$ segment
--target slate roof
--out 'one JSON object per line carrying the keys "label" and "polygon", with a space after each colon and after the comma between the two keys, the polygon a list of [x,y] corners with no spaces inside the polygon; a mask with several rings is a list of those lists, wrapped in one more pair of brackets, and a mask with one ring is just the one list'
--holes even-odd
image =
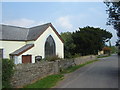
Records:
{"label": "slate roof", "polygon": [[32,48],[34,45],[35,44],[27,44],[22,47],[11,53],[10,55],[17,55],[17,56]]}
{"label": "slate roof", "polygon": [[29,33],[27,37],[27,40],[34,40],[38,38],[51,24],[52,23],[48,23],[43,25],[42,25],[30,28],[29,29]]}
{"label": "slate roof", "polygon": [[48,28],[51,24],[52,23],[49,23],[45,24],[38,26],[30,28],[26,28],[13,26],[7,25],[0,25],[1,29],[0,27],[0,34],[2,31],[2,37],[0,37],[0,40],[8,40],[12,41],[10,40],[17,41],[24,41],[35,40]]}

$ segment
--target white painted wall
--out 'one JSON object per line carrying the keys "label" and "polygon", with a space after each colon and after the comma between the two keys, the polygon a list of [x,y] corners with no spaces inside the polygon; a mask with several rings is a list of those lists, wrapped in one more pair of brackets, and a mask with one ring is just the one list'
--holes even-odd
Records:
{"label": "white painted wall", "polygon": [[11,53],[25,45],[25,42],[21,41],[0,41],[1,44],[2,42],[2,46],[0,46],[0,48],[3,48],[3,58],[10,58],[9,55]]}
{"label": "white painted wall", "polygon": [[[14,57],[14,63],[17,64],[22,64],[22,56],[23,55],[27,55],[28,54],[24,54],[17,56]],[[35,63],[35,58],[32,54],[32,63]]]}
{"label": "white painted wall", "polygon": [[[41,56],[42,55],[44,59],[45,55],[45,51],[44,53],[45,50],[44,49],[46,40],[50,34],[52,36],[55,42],[56,48],[56,53],[59,57],[64,58],[64,53],[63,49],[64,47],[62,42],[56,34],[52,29],[50,26],[40,37],[40,38],[37,39],[37,41],[35,41],[35,48],[36,46],[35,52],[39,52],[40,52]],[[39,47],[40,44],[41,47]],[[38,54],[40,54],[38,53],[36,53]],[[39,50],[40,51],[38,51],[38,50]],[[41,52],[41,51],[42,51],[43,52]]]}
{"label": "white painted wall", "polygon": [[98,55],[100,55],[104,54],[104,51],[100,51],[99,50]]}
{"label": "white painted wall", "polygon": [[49,27],[48,28],[34,43],[34,47],[22,54],[23,55],[27,55],[28,54],[32,55],[32,61],[33,59],[32,63],[36,62],[35,61],[35,56],[42,56],[43,59],[45,56],[45,49],[44,51],[45,47],[44,49],[46,40],[50,34],[53,38],[55,42],[56,46],[56,56],[57,54],[60,58],[64,58],[64,45],[57,35],[56,34],[52,29],[53,28]]}
{"label": "white painted wall", "polygon": [[56,34],[52,29],[51,27],[48,27],[46,31],[35,41],[21,42],[23,41],[0,41],[1,44],[2,42],[2,47],[0,47],[1,48],[5,49],[4,50],[4,54],[5,52],[4,58],[9,58],[9,54],[20,48],[26,44],[33,44],[34,42],[34,47],[33,47],[19,56],[15,56],[14,59],[15,57],[15,64],[19,64],[22,63],[22,55],[26,55],[28,54],[32,55],[32,63],[35,63],[35,56],[42,56],[43,59],[45,56],[45,49],[44,51],[45,47],[45,44],[46,40],[50,34],[52,36],[55,42],[56,48],[56,56],[57,54],[60,58],[64,58],[64,45],[57,35]]}
{"label": "white painted wall", "polygon": [[27,41],[26,44],[34,44],[35,41]]}

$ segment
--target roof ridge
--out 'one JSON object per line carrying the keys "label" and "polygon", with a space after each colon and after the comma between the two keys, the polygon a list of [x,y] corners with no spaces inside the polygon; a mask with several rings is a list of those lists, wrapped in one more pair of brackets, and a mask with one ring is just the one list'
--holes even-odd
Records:
{"label": "roof ridge", "polygon": [[19,28],[30,29],[32,28],[41,26],[46,25],[51,25],[50,21],[49,23],[45,23],[45,24],[38,25],[31,27],[27,28],[27,27],[18,26],[7,24],[0,24],[1,25],[13,27]]}
{"label": "roof ridge", "polygon": [[2,25],[12,27],[21,28],[25,29],[29,29],[29,28],[18,26],[5,24],[0,24]]}
{"label": "roof ridge", "polygon": [[41,26],[47,25],[51,25],[51,23],[47,23],[39,25],[38,25],[28,28],[30,29]]}

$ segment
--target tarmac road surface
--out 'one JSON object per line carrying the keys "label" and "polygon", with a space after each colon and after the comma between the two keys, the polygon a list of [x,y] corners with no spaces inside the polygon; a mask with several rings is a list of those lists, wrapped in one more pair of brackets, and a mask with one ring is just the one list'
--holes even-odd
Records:
{"label": "tarmac road surface", "polygon": [[65,79],[63,81],[59,82],[57,86],[53,87],[56,88],[118,88],[118,56],[114,54],[115,55],[113,55],[109,57],[104,58],[100,58],[100,61],[95,62],[91,64],[89,64],[79,69],[72,73],[68,74],[65,75]]}

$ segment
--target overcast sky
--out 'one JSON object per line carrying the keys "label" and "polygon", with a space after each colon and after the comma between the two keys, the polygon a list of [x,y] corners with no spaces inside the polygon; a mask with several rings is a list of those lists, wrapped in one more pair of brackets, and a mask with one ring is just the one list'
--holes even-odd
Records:
{"label": "overcast sky", "polygon": [[95,27],[99,27],[106,30],[111,32],[113,35],[112,41],[112,45],[114,45],[117,39],[116,31],[111,27],[110,26],[106,26],[106,23],[108,15],[106,13],[106,7],[104,3],[102,2],[55,2],[17,2],[6,2],[2,3],[2,19],[1,23],[18,26],[26,27],[30,27],[40,25],[42,24],[51,22],[55,28],[56,28],[59,33],[68,31],[72,32],[76,30],[78,30],[79,27],[91,26]]}

